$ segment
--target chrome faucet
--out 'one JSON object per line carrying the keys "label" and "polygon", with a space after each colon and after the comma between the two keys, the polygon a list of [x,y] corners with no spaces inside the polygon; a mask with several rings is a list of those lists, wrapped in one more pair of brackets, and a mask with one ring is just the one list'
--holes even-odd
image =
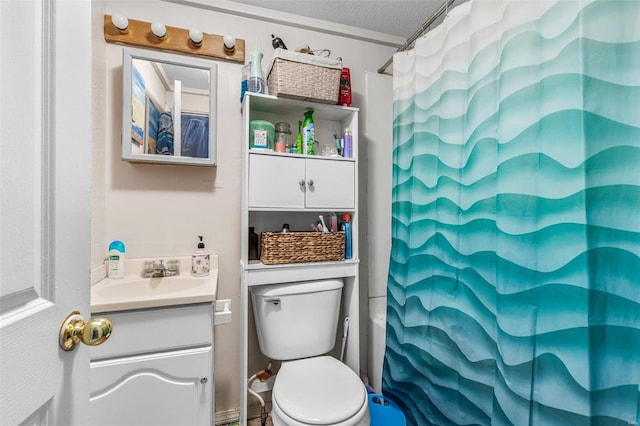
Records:
{"label": "chrome faucet", "polygon": [[141,275],[144,278],[154,278],[174,276],[179,274],[179,260],[168,260],[168,267],[164,265],[162,258],[161,260],[155,261],[148,261],[144,262],[143,269]]}

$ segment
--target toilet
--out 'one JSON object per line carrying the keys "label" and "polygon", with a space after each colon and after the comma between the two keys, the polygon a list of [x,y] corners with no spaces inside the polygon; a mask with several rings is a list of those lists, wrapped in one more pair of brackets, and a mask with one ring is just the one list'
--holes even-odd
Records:
{"label": "toilet", "polygon": [[250,287],[257,333],[261,352],[269,358],[283,362],[275,378],[272,393],[272,419],[274,426],[317,426],[321,425],[342,426],[370,426],[370,419],[366,388],[356,373],[336,358],[326,355],[335,346],[343,282],[339,279],[301,282]]}

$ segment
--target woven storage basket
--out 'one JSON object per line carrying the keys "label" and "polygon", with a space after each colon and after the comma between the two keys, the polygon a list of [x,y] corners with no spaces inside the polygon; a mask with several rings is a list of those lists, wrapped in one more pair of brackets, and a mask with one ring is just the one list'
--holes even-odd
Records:
{"label": "woven storage basket", "polygon": [[[294,60],[293,53],[287,53],[287,59],[275,56],[267,80],[269,94],[271,95],[331,104],[337,104],[338,101],[341,69],[310,64]],[[309,55],[299,54],[303,58]]]}
{"label": "woven storage basket", "polygon": [[263,232],[261,235],[261,246],[260,261],[264,264],[282,264],[327,261],[344,260],[345,256],[345,236],[344,232],[292,232],[285,233],[277,232]]}

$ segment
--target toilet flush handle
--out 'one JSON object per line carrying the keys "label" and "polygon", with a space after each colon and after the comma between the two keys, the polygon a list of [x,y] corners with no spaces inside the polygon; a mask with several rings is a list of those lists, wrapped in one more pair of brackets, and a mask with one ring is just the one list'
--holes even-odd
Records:
{"label": "toilet flush handle", "polygon": [[279,305],[281,301],[281,299],[279,298],[268,298],[264,300],[266,304],[267,303],[273,303],[275,305]]}

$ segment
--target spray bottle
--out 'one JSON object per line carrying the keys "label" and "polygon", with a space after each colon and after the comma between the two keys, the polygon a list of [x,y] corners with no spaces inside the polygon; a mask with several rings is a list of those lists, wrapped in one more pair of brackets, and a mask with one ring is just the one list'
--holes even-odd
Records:
{"label": "spray bottle", "polygon": [[314,110],[309,110],[304,113],[305,116],[303,124],[303,153],[306,155],[314,155],[314,122],[312,116]]}

